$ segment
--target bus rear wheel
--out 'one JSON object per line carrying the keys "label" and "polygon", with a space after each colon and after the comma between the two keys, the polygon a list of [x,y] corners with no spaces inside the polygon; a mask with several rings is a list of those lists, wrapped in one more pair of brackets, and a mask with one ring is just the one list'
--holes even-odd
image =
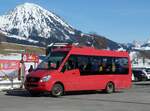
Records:
{"label": "bus rear wheel", "polygon": [[54,97],[58,97],[63,95],[64,91],[64,89],[62,85],[60,84],[55,84],[52,89],[51,91],[51,95]]}
{"label": "bus rear wheel", "polygon": [[115,92],[115,87],[113,83],[112,82],[108,82],[105,89],[105,92],[109,94]]}

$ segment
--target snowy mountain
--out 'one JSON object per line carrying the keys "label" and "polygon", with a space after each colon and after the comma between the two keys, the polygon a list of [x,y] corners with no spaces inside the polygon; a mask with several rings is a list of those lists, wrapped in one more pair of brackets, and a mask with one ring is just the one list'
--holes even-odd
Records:
{"label": "snowy mountain", "polygon": [[127,50],[129,52],[131,61],[134,63],[132,64],[137,63],[139,62],[136,62],[144,59],[150,59],[150,40],[146,41],[147,42],[143,42],[135,40],[131,43],[123,44],[121,44],[121,48],[119,49],[123,50]]}
{"label": "snowy mountain", "polygon": [[137,50],[141,50],[145,51],[143,50],[148,51],[149,50],[150,52],[150,40],[146,40],[148,41],[142,43],[140,42],[135,41],[137,42],[134,41],[132,47],[132,49]]}
{"label": "snowy mountain", "polygon": [[[0,32],[3,36],[1,37],[4,41],[17,43],[22,44],[35,45],[42,46],[46,46],[52,42],[77,42],[80,44],[84,45],[88,45],[96,47],[101,48],[100,45],[103,49],[104,48],[110,47],[108,48],[118,47],[118,44],[101,36],[93,36],[89,34],[84,34],[80,31],[75,29],[71,26],[69,25],[57,15],[43,8],[38,5],[31,3],[25,3],[18,6],[12,10],[6,15],[0,16]],[[106,46],[102,46],[102,45],[104,45]]]}
{"label": "snowy mountain", "polygon": [[150,40],[145,41],[147,42],[143,42],[135,40],[131,43],[121,44],[120,45],[121,47],[126,50],[133,51],[131,50],[138,51],[150,51]]}
{"label": "snowy mountain", "polygon": [[61,18],[57,16],[51,12],[46,10],[39,6],[35,4],[31,3],[25,3],[23,4],[18,6],[6,15],[0,17],[0,26],[1,30],[5,31],[11,34],[13,34],[26,38],[30,38],[30,36],[37,36],[47,38],[54,36],[52,35],[57,35],[57,39],[59,36],[59,39],[63,40],[65,39],[69,39],[69,38],[68,34],[72,35],[75,34],[74,29],[66,23],[60,19]]}
{"label": "snowy mountain", "polygon": [[149,50],[150,52],[150,40],[148,40],[143,44],[142,43],[141,48],[144,50]]}

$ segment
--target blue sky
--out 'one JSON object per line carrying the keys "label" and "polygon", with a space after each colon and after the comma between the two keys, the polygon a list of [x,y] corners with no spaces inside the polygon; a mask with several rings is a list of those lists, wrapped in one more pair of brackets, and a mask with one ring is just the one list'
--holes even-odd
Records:
{"label": "blue sky", "polygon": [[86,33],[93,32],[106,37],[114,41],[122,43],[132,42],[134,40],[145,41],[149,39],[150,39],[150,0],[0,0],[0,15],[7,14],[5,13],[12,9],[18,5],[27,2],[35,3],[55,13],[61,17],[68,23],[75,28],[80,30]]}

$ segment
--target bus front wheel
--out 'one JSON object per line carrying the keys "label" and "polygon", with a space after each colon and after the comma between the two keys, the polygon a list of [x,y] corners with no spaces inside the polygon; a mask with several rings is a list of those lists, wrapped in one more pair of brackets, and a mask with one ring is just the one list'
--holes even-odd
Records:
{"label": "bus front wheel", "polygon": [[55,83],[51,91],[51,95],[54,97],[58,97],[63,95],[64,89],[62,85],[57,83],[56,85]]}
{"label": "bus front wheel", "polygon": [[115,87],[113,83],[112,82],[108,82],[105,89],[105,92],[109,94],[114,92],[115,91]]}

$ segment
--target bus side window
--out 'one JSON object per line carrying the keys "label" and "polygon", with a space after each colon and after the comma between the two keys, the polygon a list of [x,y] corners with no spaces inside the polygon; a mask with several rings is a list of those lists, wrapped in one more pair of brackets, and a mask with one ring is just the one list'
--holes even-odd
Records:
{"label": "bus side window", "polygon": [[72,55],[68,58],[68,59],[64,66],[62,70],[64,72],[66,70],[70,70],[78,68],[77,67],[76,56]]}
{"label": "bus side window", "polygon": [[103,71],[103,67],[101,63],[99,65],[99,72],[102,72]]}
{"label": "bus side window", "polygon": [[84,56],[78,56],[77,61],[79,69],[81,73],[81,75],[83,75],[89,71],[90,69],[90,64],[88,64],[89,62],[88,61],[88,57]]}
{"label": "bus side window", "polygon": [[112,62],[112,72],[115,72],[116,71],[116,67],[114,62]]}
{"label": "bus side window", "polygon": [[67,64],[67,68],[68,70],[75,69],[75,61],[72,60],[68,60]]}
{"label": "bus side window", "polygon": [[128,59],[126,58],[115,58],[115,73],[118,74],[128,74],[129,69],[128,66]]}
{"label": "bus side window", "polygon": [[85,69],[87,72],[91,72],[91,68],[92,64],[90,63],[88,63],[85,68]]}
{"label": "bus side window", "polygon": [[98,73],[103,73],[104,68],[103,67],[102,61],[102,57],[100,57],[98,58],[98,62],[99,68]]}

